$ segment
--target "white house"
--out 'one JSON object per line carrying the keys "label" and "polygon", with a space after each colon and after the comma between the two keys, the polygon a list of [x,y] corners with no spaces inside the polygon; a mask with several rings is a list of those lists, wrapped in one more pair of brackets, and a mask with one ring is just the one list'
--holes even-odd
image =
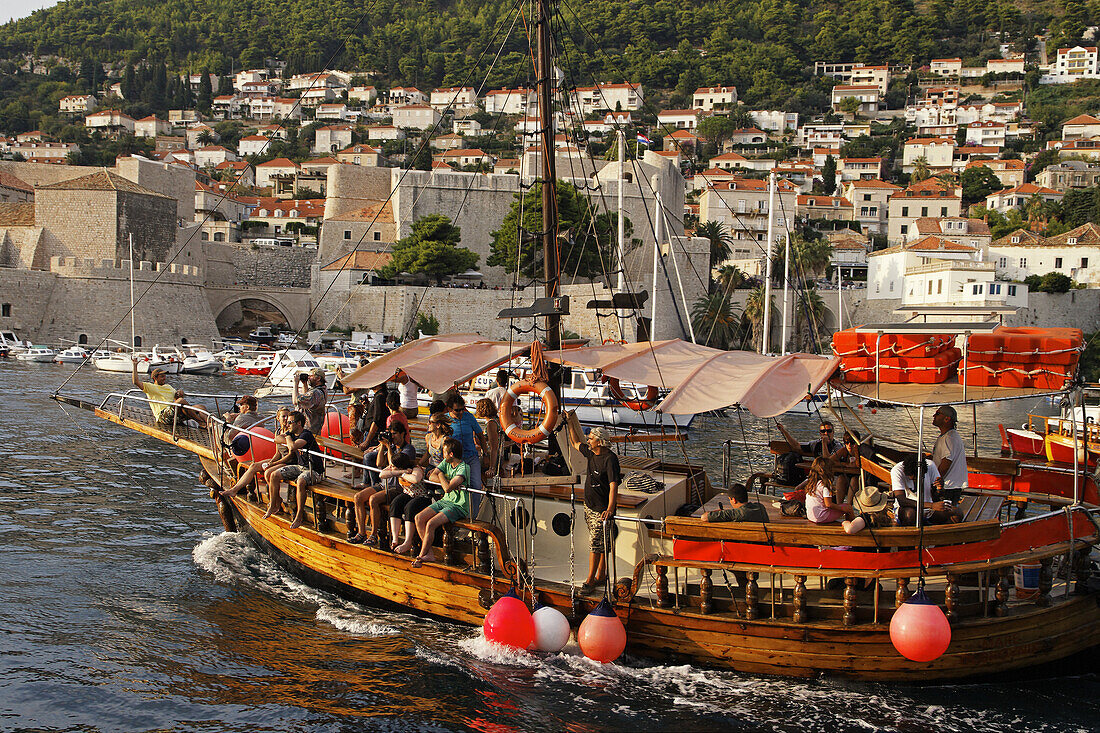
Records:
{"label": "white house", "polygon": [[368,145],[362,144],[358,144],[349,147],[337,153],[336,158],[341,162],[355,165],[372,166],[377,167],[381,165],[381,155],[380,151]]}
{"label": "white house", "polygon": [[877,179],[865,180],[860,179],[847,183],[844,187],[844,195],[853,205],[853,220],[859,222],[863,234],[883,234],[887,233],[888,205],[889,197],[902,188]]}
{"label": "white house", "polygon": [[241,138],[238,142],[238,154],[243,157],[257,155],[262,155],[270,145],[270,139],[263,135],[250,135]]}
{"label": "white house", "polygon": [[840,111],[844,100],[848,98],[856,98],[859,102],[858,114],[872,114],[879,111],[881,94],[877,85],[838,85],[832,88],[831,97],[831,103],[834,111]]}
{"label": "white house", "polygon": [[729,110],[737,103],[737,91],[735,86],[720,86],[718,87],[706,87],[697,89],[693,94],[692,106],[694,110],[708,112],[716,110]]}
{"label": "white house", "polygon": [[220,141],[220,137],[215,129],[203,123],[198,123],[188,128],[185,133],[188,148],[193,150],[211,142],[215,143]]}
{"label": "white house", "polygon": [[883,97],[887,93],[889,81],[889,65],[868,65],[858,64],[852,67],[847,83],[858,86],[871,85],[876,86]]}
{"label": "white house", "polygon": [[881,179],[884,171],[883,159],[879,157],[863,158],[847,157],[838,159],[837,171],[842,181]]}
{"label": "white house", "polygon": [[600,83],[595,86],[575,88],[573,104],[570,109],[579,110],[582,115],[587,116],[596,112],[614,111],[619,109],[627,111],[637,111],[641,109],[644,101],[644,94],[640,84],[622,83]]}
{"label": "white house", "polygon": [[203,168],[213,168],[222,163],[237,160],[237,155],[223,146],[215,145],[211,145],[194,149],[194,160],[196,167]]}
{"label": "white house", "polygon": [[97,101],[94,95],[88,94],[86,95],[71,95],[63,97],[59,100],[59,112],[63,114],[85,114],[95,109],[97,105]]}
{"label": "white house", "polygon": [[1080,78],[1095,78],[1100,76],[1100,64],[1098,64],[1098,49],[1094,46],[1087,47],[1075,46],[1071,48],[1058,48],[1051,75],[1060,81],[1070,81]]}
{"label": "white house", "polygon": [[389,141],[405,139],[406,135],[404,131],[391,125],[376,125],[367,127],[367,131],[368,139]]}
{"label": "white house", "polygon": [[346,104],[342,103],[325,103],[317,105],[314,115],[315,119],[320,120],[331,120],[342,121],[348,119],[348,108]]}
{"label": "white house", "polygon": [[459,149],[447,151],[440,155],[440,159],[453,166],[464,166],[484,164],[490,166],[494,163],[492,157],[483,151],[475,148],[476,149]]}
{"label": "white house", "polygon": [[312,150],[313,153],[329,153],[341,150],[351,145],[353,129],[351,125],[329,125],[316,128],[315,139]]}
{"label": "white house", "polygon": [[670,109],[658,113],[657,118],[658,125],[666,130],[679,129],[694,130],[697,126],[697,112],[693,109]]}
{"label": "white house", "polygon": [[396,87],[389,90],[388,97],[390,104],[399,106],[410,105],[420,105],[427,104],[429,100],[428,96],[415,87]]}
{"label": "white house", "polygon": [[1023,160],[1007,159],[979,159],[966,162],[964,170],[975,167],[987,167],[995,174],[1002,185],[1006,187],[1015,187],[1024,183],[1025,171],[1025,164]]}
{"label": "white house", "polygon": [[223,119],[235,119],[240,117],[242,108],[242,99],[234,95],[222,95],[214,97],[212,104],[212,110],[215,115]]}
{"label": "white house", "polygon": [[298,100],[293,98],[288,98],[276,97],[273,102],[272,111],[274,118],[291,119],[298,120],[302,119],[302,107]]}
{"label": "white house", "polygon": [[754,110],[749,113],[756,126],[765,131],[782,133],[788,131],[798,130],[799,117],[798,113],[786,112],[775,110]]}
{"label": "white house", "polygon": [[169,134],[171,127],[167,121],[159,119],[154,115],[150,115],[134,122],[134,137],[156,138],[157,136]]}
{"label": "white house", "polygon": [[928,167],[933,170],[950,168],[952,164],[956,145],[953,138],[912,138],[904,142],[902,164],[903,172],[912,173],[919,160],[923,158]]}
{"label": "white house", "polygon": [[1036,176],[1036,183],[1042,187],[1049,188],[1064,192],[1071,188],[1085,188],[1100,186],[1100,164],[1093,162],[1074,160],[1066,160],[1047,166]]}
{"label": "white house", "polygon": [[[754,179],[735,178],[731,180],[714,182],[704,187],[699,198],[699,221],[719,221],[726,226],[732,239],[730,264],[734,264],[747,273],[756,275],[762,272],[767,246],[767,234],[769,219],[769,194],[767,181]],[[790,181],[777,180],[774,211],[770,212],[774,219],[774,232],[780,237],[788,226],[793,226],[797,212],[797,189]]]}
{"label": "white house", "polygon": [[901,299],[901,306],[952,305],[986,306],[1005,305],[1022,307],[1027,305],[1027,286],[997,280],[995,263],[983,261],[981,250],[945,237],[932,235],[911,242],[870,253],[868,257],[867,299]]}
{"label": "white house", "polygon": [[966,144],[1000,148],[1004,146],[1005,142],[1006,127],[1004,123],[992,121],[972,122],[967,125],[966,136]]}
{"label": "white house", "polygon": [[293,177],[297,175],[300,169],[298,166],[288,159],[284,158],[277,158],[260,164],[255,167],[256,175],[256,187],[263,188],[274,185],[277,177]]}
{"label": "white house", "polygon": [[1014,187],[991,193],[985,198],[985,207],[990,210],[995,210],[1003,213],[1010,209],[1024,209],[1035,196],[1042,200],[1055,202],[1060,201],[1064,198],[1065,193],[1031,183],[1025,183]]}
{"label": "white house", "polygon": [[452,87],[433,90],[430,95],[430,106],[440,111],[451,109],[461,111],[472,111],[477,109],[477,95],[473,87]]}
{"label": "white house", "polygon": [[493,135],[493,129],[484,130],[479,122],[472,118],[467,118],[461,119],[455,118],[452,123],[452,130],[454,134],[466,137],[478,137],[486,135]]}
{"label": "white house", "polygon": [[973,219],[962,216],[947,217],[930,217],[917,219],[915,223],[917,239],[929,236],[941,236],[984,252],[992,240],[991,232],[986,222],[980,219]]}
{"label": "white house", "polygon": [[1082,114],[1064,122],[1062,128],[1062,140],[1088,139],[1100,136],[1100,120],[1091,115]]}
{"label": "white house", "polygon": [[1022,280],[1031,275],[1041,276],[1051,272],[1058,272],[1093,287],[1100,286],[1100,226],[1094,223],[1088,223],[1054,237],[1042,237],[1026,230],[1018,230],[991,243],[989,250],[991,260],[996,264],[998,273],[1007,279]]}
{"label": "white house", "polygon": [[102,130],[112,134],[123,133],[133,133],[135,120],[119,110],[103,110],[86,115],[84,123],[85,127]]}
{"label": "white house", "polygon": [[962,58],[942,58],[940,59],[932,59],[930,63],[929,69],[932,74],[948,77],[953,76],[957,77],[961,74],[962,66]]}
{"label": "white house", "polygon": [[393,110],[392,119],[394,127],[424,130],[433,128],[438,125],[442,118],[440,111],[428,105],[417,104],[397,107]]}
{"label": "white house", "polygon": [[768,138],[767,133],[757,128],[743,128],[735,130],[730,134],[730,144],[735,145],[762,144],[767,142]]}
{"label": "white house", "polygon": [[527,115],[536,113],[537,105],[535,91],[528,89],[496,89],[488,92],[483,100],[485,112],[492,114]]}
{"label": "white house", "polygon": [[377,89],[373,86],[360,86],[352,86],[348,91],[348,100],[370,107],[378,98],[378,94]]}
{"label": "white house", "polygon": [[917,219],[930,218],[958,217],[961,212],[961,189],[946,185],[933,178],[929,178],[894,193],[888,199],[888,240],[892,243],[902,243],[917,237],[916,224]]}
{"label": "white house", "polygon": [[987,60],[985,68],[985,73],[994,74],[1003,74],[1008,73],[1023,74],[1025,70],[1025,59],[1021,56],[1016,58],[1005,58],[991,59]]}

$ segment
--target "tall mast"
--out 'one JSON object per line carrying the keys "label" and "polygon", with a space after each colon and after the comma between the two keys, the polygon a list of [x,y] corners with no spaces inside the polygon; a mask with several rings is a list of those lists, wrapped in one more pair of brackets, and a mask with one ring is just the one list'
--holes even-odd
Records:
{"label": "tall mast", "polygon": [[790,232],[789,227],[786,227],[785,236],[784,263],[783,299],[782,314],[781,341],[781,354],[785,356],[787,352],[788,334],[788,316],[789,282],[790,242]]}
{"label": "tall mast", "polygon": [[771,296],[772,262],[774,239],[774,214],[775,192],[775,175],[774,171],[769,174],[768,201],[767,246],[766,255],[764,294],[762,343],[761,354],[768,354],[770,350],[770,326],[771,310],[770,306]]}
{"label": "tall mast", "polygon": [[[617,151],[618,165],[617,218],[617,249],[616,254],[618,266],[617,285],[615,292],[625,292],[625,239],[624,218],[623,214],[625,181],[624,175],[625,155],[625,132],[621,127],[618,131],[618,147]],[[626,340],[625,315],[621,309],[616,309],[619,328],[619,340]]]}
{"label": "tall mast", "polygon": [[[553,68],[551,58],[551,36],[550,32],[551,0],[538,0],[539,17],[537,29],[537,66],[538,70],[537,93],[541,130],[542,184],[542,203],[543,225],[542,242],[544,262],[545,297],[555,297],[559,294],[558,227],[555,162],[554,157],[554,119],[552,103],[553,85]],[[560,349],[560,315],[553,314],[546,316],[546,346],[551,350]],[[551,387],[559,386],[552,383]]]}

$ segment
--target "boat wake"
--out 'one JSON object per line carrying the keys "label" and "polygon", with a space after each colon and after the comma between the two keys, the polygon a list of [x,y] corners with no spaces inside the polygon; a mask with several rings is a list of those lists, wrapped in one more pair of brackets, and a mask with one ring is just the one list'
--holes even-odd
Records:
{"label": "boat wake", "polygon": [[248,586],[285,601],[315,607],[314,618],[340,632],[365,637],[401,636],[409,642],[412,654],[431,665],[450,668],[516,698],[545,695],[581,711],[603,707],[602,722],[614,725],[649,718],[695,726],[704,720],[734,729],[759,729],[761,721],[769,721],[766,729],[780,731],[938,730],[947,732],[996,731],[1061,731],[1082,729],[1055,719],[1039,720],[1018,708],[1024,695],[1053,695],[1063,680],[1022,683],[1018,686],[973,684],[919,688],[825,679],[801,680],[761,677],[688,665],[656,664],[627,656],[614,664],[600,664],[584,657],[573,640],[558,654],[524,652],[487,641],[477,628],[364,606],[308,586],[276,564],[243,534],[225,532],[205,538],[193,551],[194,562],[221,583]]}

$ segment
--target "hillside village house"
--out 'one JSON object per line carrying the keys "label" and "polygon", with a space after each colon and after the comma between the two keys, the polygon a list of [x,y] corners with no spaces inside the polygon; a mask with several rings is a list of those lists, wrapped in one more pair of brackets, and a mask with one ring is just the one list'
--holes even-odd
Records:
{"label": "hillside village house", "polygon": [[17,143],[10,146],[11,153],[19,155],[29,162],[40,162],[58,164],[67,164],[70,155],[74,155],[80,153],[80,147],[76,143],[58,142],[34,142]]}
{"label": "hillside village house", "polygon": [[932,59],[928,68],[932,74],[948,77],[957,77],[961,74],[962,66],[962,62],[961,58],[944,58],[940,59]]}
{"label": "hillside village house", "polygon": [[1001,305],[1026,307],[1028,291],[1027,285],[997,281],[995,263],[982,261],[982,250],[944,237],[931,235],[907,243],[870,253],[868,257],[867,296],[869,300],[901,298],[901,307],[936,305],[985,307]]}
{"label": "hillside village house", "polygon": [[113,135],[124,133],[133,134],[135,120],[119,110],[103,110],[86,115],[84,121],[85,127],[103,131]]}
{"label": "hillside village house", "polygon": [[284,82],[280,79],[264,79],[262,80],[252,81],[243,83],[239,90],[241,95],[247,98],[273,97],[281,93],[284,88]]}
{"label": "hillside village house", "polygon": [[394,108],[392,114],[393,125],[400,128],[423,130],[431,129],[438,125],[442,118],[440,112],[428,105],[409,105]]}
{"label": "hillside village house", "polygon": [[241,186],[252,187],[255,183],[255,171],[252,165],[246,161],[236,160],[234,161],[226,161],[215,166],[215,173],[225,181],[231,183],[236,182]]}
{"label": "hillside village house", "polygon": [[452,133],[458,135],[468,137],[479,137],[485,135],[492,135],[495,131],[491,129],[483,130],[481,124],[476,120],[472,118],[459,119],[455,118],[452,123]]}
{"label": "hillside village house", "polygon": [[985,252],[992,239],[990,230],[986,222],[980,219],[973,219],[962,216],[954,217],[935,218],[931,217],[918,219],[915,224],[918,239],[931,235],[938,236],[972,247],[981,252]]}
{"label": "hillside village house", "polygon": [[[754,276],[761,274],[766,250],[769,213],[768,181],[737,178],[724,182],[715,182],[704,187],[699,198],[699,221],[719,221],[727,227],[732,241],[730,263],[736,265],[743,271]],[[777,181],[773,224],[776,237],[781,236],[787,226],[793,226],[797,210],[797,190],[791,182],[782,179]]]}
{"label": "hillside village house", "polygon": [[855,86],[874,86],[878,89],[881,96],[885,95],[888,89],[889,79],[889,69],[887,65],[870,65],[856,64],[851,70],[847,84]]}
{"label": "hillside village house", "polygon": [[388,97],[389,103],[396,106],[415,105],[423,105],[428,103],[429,97],[418,89],[414,87],[396,87],[389,90]]}
{"label": "hillside village house", "polygon": [[356,144],[338,152],[335,157],[341,162],[356,165],[372,166],[377,167],[381,165],[381,155],[380,151],[366,144]]}
{"label": "hillside village house", "polygon": [[277,178],[281,177],[285,179],[287,177],[293,178],[299,171],[299,167],[289,159],[283,158],[278,158],[259,164],[255,167],[256,173],[256,188],[274,187]]}
{"label": "hillside village house", "polygon": [[444,152],[439,158],[449,164],[456,167],[482,164],[492,166],[493,160],[491,156],[479,149],[458,149]]}
{"label": "hillside village house", "polygon": [[201,147],[193,151],[195,166],[201,168],[213,168],[219,164],[224,162],[237,160],[237,155],[223,146],[215,145]]}
{"label": "hillside village house", "polygon": [[955,187],[945,185],[933,178],[912,184],[907,188],[896,192],[890,196],[888,204],[888,240],[892,243],[902,243],[917,237],[916,224],[917,219],[928,218],[959,217],[961,212],[961,190]]}
{"label": "hillside village house", "polygon": [[1014,187],[991,193],[985,198],[985,207],[990,210],[998,211],[1003,213],[1010,209],[1023,209],[1036,197],[1042,201],[1059,202],[1064,198],[1064,193],[1053,189],[1040,186],[1033,183],[1026,183]]}
{"label": "hillside village house", "polygon": [[372,85],[357,85],[348,89],[348,98],[351,102],[366,106],[370,106],[374,104],[378,98],[377,88]]}
{"label": "hillside village house", "polygon": [[889,196],[902,188],[876,179],[851,181],[844,188],[844,196],[853,204],[853,220],[859,223],[861,230],[864,234],[885,234],[887,230]]}
{"label": "hillside village house", "polygon": [[301,107],[311,108],[315,108],[323,104],[335,102],[338,93],[332,88],[325,86],[308,89],[302,92],[298,100]]}
{"label": "hillside village house", "polygon": [[1071,81],[1080,78],[1095,78],[1100,76],[1100,64],[1098,64],[1098,51],[1096,46],[1085,47],[1081,46],[1075,46],[1071,48],[1059,48],[1056,53],[1055,62],[1051,71],[1051,76],[1060,81]]}
{"label": "hillside village house", "polygon": [[757,127],[765,131],[781,133],[798,129],[799,113],[786,112],[775,110],[756,110],[748,112]]}
{"label": "hillside village house", "polygon": [[760,144],[766,143],[768,139],[767,135],[764,131],[757,128],[741,128],[730,133],[729,139],[730,145],[737,145]]}
{"label": "hillside village house", "polygon": [[234,119],[239,119],[241,115],[242,105],[242,100],[234,95],[221,95],[214,97],[212,104],[212,111],[215,116],[223,120]]}
{"label": "hillside village house", "polygon": [[16,142],[20,143],[35,142],[42,142],[46,141],[42,132],[38,130],[35,130],[17,134],[15,137]]}
{"label": "hillside village house", "polygon": [[375,125],[366,127],[368,139],[375,140],[391,141],[405,139],[406,135],[404,131],[392,125]]}
{"label": "hillside village house", "polygon": [[352,144],[353,127],[349,125],[327,125],[316,129],[312,153],[331,153],[344,149]]}
{"label": "hillside village house", "polygon": [[831,92],[831,104],[834,111],[841,111],[845,99],[854,98],[859,101],[858,114],[873,114],[879,112],[881,95],[878,87],[874,85],[836,85]]}
{"label": "hillside village house", "polygon": [[664,137],[663,145],[665,150],[679,150],[686,154],[694,154],[698,143],[699,139],[696,135],[686,130],[677,130]]}
{"label": "hillside village house", "polygon": [[995,174],[1002,185],[1008,187],[1018,186],[1024,183],[1025,164],[1023,160],[1003,159],[980,159],[967,162],[964,169],[983,166],[987,167]]}
{"label": "hillside village house", "polygon": [[1025,59],[1021,54],[1020,57],[991,59],[987,60],[985,68],[985,73],[994,74],[1023,74],[1025,71]]}
{"label": "hillside village house", "polygon": [[575,88],[574,99],[570,109],[579,109],[582,115],[587,116],[594,113],[620,110],[629,111],[637,111],[641,109],[644,101],[644,94],[640,84],[624,83],[600,83],[595,86]]}
{"label": "hillside village house", "polygon": [[436,89],[431,92],[429,102],[430,106],[442,112],[448,109],[466,112],[478,109],[476,90],[472,87],[452,87]]}
{"label": "hillside village house", "polygon": [[837,172],[841,181],[882,179],[884,171],[884,163],[882,158],[878,157],[871,158],[840,158],[837,162]]}
{"label": "hillside village house", "polygon": [[848,229],[842,229],[824,233],[834,249],[829,263],[834,267],[834,275],[838,275],[846,283],[856,278],[866,279],[867,269],[867,256],[870,245],[867,238]]}
{"label": "hillside village house", "polygon": [[1004,146],[1005,142],[1006,128],[1005,124],[993,121],[973,122],[967,125],[966,134],[966,141],[968,145],[973,145],[1000,148]]}
{"label": "hillside village house", "polygon": [[1084,114],[1073,117],[1062,124],[1062,140],[1088,139],[1100,136],[1100,120],[1091,115]]}
{"label": "hillside village house", "polygon": [[493,173],[498,175],[507,174],[518,174],[521,164],[519,159],[513,158],[498,158],[493,165]]}
{"label": "hillside village house", "polygon": [[998,274],[1007,279],[1022,280],[1031,275],[1041,276],[1051,272],[1061,273],[1080,283],[1095,287],[1100,286],[1100,225],[1089,223],[1054,237],[1042,237],[1026,230],[1018,230],[991,243],[989,248],[990,258],[996,265]]}
{"label": "hillside village house", "polygon": [[697,127],[697,112],[692,109],[670,109],[658,113],[657,118],[658,125],[666,130],[681,129],[692,130]]}
{"label": "hillside village house", "polygon": [[69,114],[73,115],[89,113],[97,107],[97,101],[94,95],[88,94],[86,95],[71,95],[63,97],[59,100],[59,112],[63,114]]}
{"label": "hillside village house", "polygon": [[1100,186],[1100,163],[1077,160],[1067,160],[1049,165],[1038,174],[1035,182],[1040,186],[1064,192],[1072,188],[1084,188]]}
{"label": "hillside village house", "polygon": [[529,115],[537,113],[537,99],[534,91],[527,89],[496,89],[488,92],[483,100],[485,113],[493,114]]}
{"label": "hillside village house", "polygon": [[171,127],[167,121],[159,119],[154,115],[150,115],[134,122],[134,133],[135,137],[153,138],[167,134],[171,131]]}
{"label": "hillside village house", "polygon": [[810,220],[849,221],[853,220],[853,205],[848,199],[841,197],[812,194],[808,195],[797,195],[797,216]]}
{"label": "hillside village house", "polygon": [[270,139],[263,135],[250,135],[241,138],[238,142],[238,154],[243,157],[264,154],[270,145]]}
{"label": "hillside village house", "polygon": [[905,141],[903,148],[902,171],[912,174],[919,160],[923,158],[926,165],[933,171],[951,168],[954,158],[956,144],[954,138],[912,138]]}
{"label": "hillside village house", "polygon": [[321,231],[321,247],[324,252],[347,252],[368,247],[381,247],[397,242],[398,228],[393,211],[392,201],[372,201],[358,208],[339,211],[327,217]]}
{"label": "hillside village house", "polygon": [[203,142],[208,139],[211,142],[220,142],[220,136],[213,128],[203,123],[197,123],[187,128],[185,132],[185,137],[187,141],[187,147],[192,150],[209,143]]}
{"label": "hillside village house", "polygon": [[778,178],[785,180],[795,187],[797,193],[807,194],[812,192],[815,181],[821,182],[821,174],[819,168],[809,161],[785,161],[778,164],[772,169]]}
{"label": "hillside village house", "polygon": [[341,121],[349,119],[349,109],[345,103],[325,103],[318,105],[313,116],[317,120],[326,120]]}
{"label": "hillside village house", "polygon": [[[262,228],[250,226],[248,230],[250,237],[294,234],[301,226],[320,227],[324,217],[325,199],[283,199],[268,197],[261,197],[256,200],[249,218],[249,222],[264,222],[266,226]],[[317,241],[317,235],[302,235],[302,238],[313,242]]]}
{"label": "hillside village house", "polygon": [[731,109],[737,104],[737,91],[735,86],[720,86],[716,87],[705,87],[697,89],[693,94],[692,106],[695,111],[712,112],[710,111]]}
{"label": "hillside village house", "polygon": [[1091,160],[1100,160],[1100,139],[1090,139],[1088,140],[1056,141],[1047,141],[1047,148],[1057,150],[1060,158]]}

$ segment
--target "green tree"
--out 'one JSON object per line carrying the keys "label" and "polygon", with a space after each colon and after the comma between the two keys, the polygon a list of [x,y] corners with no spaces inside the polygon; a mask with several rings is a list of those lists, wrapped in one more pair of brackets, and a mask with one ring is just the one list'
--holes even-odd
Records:
{"label": "green tree", "polygon": [[801,351],[815,353],[819,350],[819,336],[824,334],[823,327],[826,307],[815,286],[811,283],[808,287],[801,288],[798,292],[795,319],[795,330],[794,337],[796,341],[795,348]]}
{"label": "green tree", "polygon": [[440,324],[437,318],[432,313],[426,314],[422,313],[418,313],[414,328],[417,336],[421,333],[425,335],[438,335],[440,328]]}
{"label": "green tree", "polygon": [[826,158],[822,170],[822,176],[823,180],[822,187],[824,195],[832,196],[835,193],[836,187],[837,162],[830,153]]}
{"label": "green tree", "polygon": [[697,135],[719,146],[726,140],[728,140],[736,128],[728,117],[718,115],[706,116],[699,114],[696,132]]}
{"label": "green tree", "polygon": [[856,97],[849,96],[840,100],[839,106],[841,111],[850,116],[853,120],[857,118],[860,110],[861,104],[860,100]]}
{"label": "green tree", "polygon": [[[612,244],[616,235],[616,215],[596,214],[587,197],[581,195],[572,184],[559,180],[556,187],[559,223],[558,238],[561,274],[589,278],[599,277],[610,270]],[[491,254],[486,262],[489,266],[503,266],[506,272],[516,272],[517,268],[527,278],[541,278],[543,274],[542,245],[536,233],[542,231],[542,183],[538,182],[521,197],[516,194],[509,212],[498,230],[492,233]],[[525,235],[522,246],[517,253],[517,235],[521,227]],[[624,231],[629,239],[633,227],[628,219],[624,219]],[[521,206],[523,213],[522,224],[520,218]]]}
{"label": "green tree", "polygon": [[199,110],[203,112],[209,112],[212,106],[213,96],[213,92],[212,85],[209,73],[204,69],[201,74],[198,92],[196,98],[196,105]]}
{"label": "green tree", "polygon": [[726,265],[719,268],[717,280],[718,290],[726,292],[736,289],[741,289],[752,281],[750,278],[735,265]]}
{"label": "green tree", "polygon": [[751,330],[751,348],[756,351],[761,351],[763,342],[765,299],[765,286],[761,284],[752,290],[747,297],[744,308],[744,314],[749,323]]}
{"label": "green tree", "polygon": [[925,180],[931,177],[931,171],[925,156],[920,156],[914,163],[914,169],[911,175],[911,179],[913,182],[917,182]]}
{"label": "green tree", "polygon": [[1030,292],[1039,292],[1042,284],[1042,277],[1038,275],[1034,274],[1026,277],[1023,282],[1028,286]]}
{"label": "green tree", "polygon": [[695,236],[709,240],[710,246],[709,270],[713,270],[718,264],[729,258],[732,252],[731,246],[733,241],[724,224],[720,221],[710,220],[696,226]]}
{"label": "green tree", "polygon": [[461,239],[460,229],[454,226],[448,217],[436,214],[420,218],[413,223],[411,234],[398,241],[393,248],[393,260],[383,271],[383,277],[392,278],[398,273],[423,274],[434,279],[441,285],[444,277],[464,272],[476,266],[478,255],[470,250],[457,246]]}
{"label": "green tree", "polygon": [[1061,273],[1053,272],[1043,275],[1038,290],[1047,293],[1064,293],[1073,288],[1073,282],[1071,278]]}
{"label": "green tree", "polygon": [[994,172],[987,165],[966,168],[958,178],[962,189],[962,202],[964,207],[977,203],[984,202],[986,197],[993,192],[1002,190],[1004,186]]}
{"label": "green tree", "polygon": [[721,349],[728,349],[740,340],[741,322],[741,314],[736,304],[732,303],[728,292],[717,291],[701,297],[693,304],[691,312],[692,325],[697,338],[702,344]]}
{"label": "green tree", "polygon": [[1054,149],[1040,151],[1026,168],[1026,178],[1028,182],[1033,182],[1041,171],[1045,169],[1046,167],[1059,161],[1059,151]]}

